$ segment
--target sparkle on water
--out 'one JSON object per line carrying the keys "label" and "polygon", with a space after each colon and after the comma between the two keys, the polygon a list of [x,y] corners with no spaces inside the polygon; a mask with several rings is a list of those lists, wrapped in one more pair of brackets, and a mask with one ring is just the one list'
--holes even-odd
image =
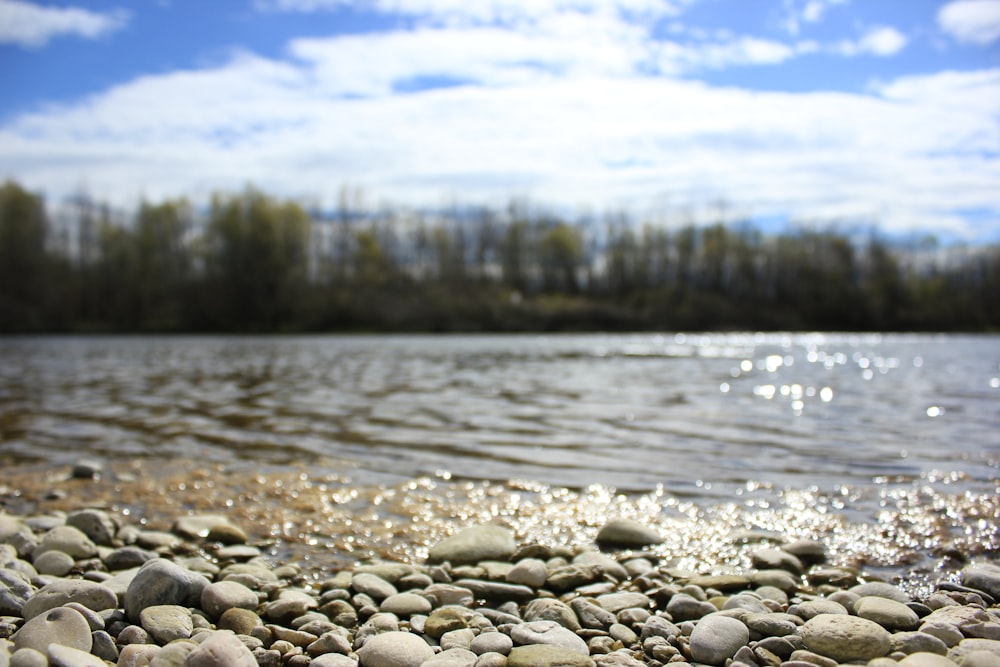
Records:
{"label": "sparkle on water", "polygon": [[[705,506],[669,495],[661,487],[645,494],[624,494],[599,484],[576,490],[514,479],[503,483],[454,479],[445,471],[393,485],[357,486],[344,476],[312,477],[307,471],[247,474],[217,466],[152,477],[135,466],[116,469],[115,479],[71,480],[66,471],[47,476],[30,467],[0,471],[0,500],[16,511],[68,510],[82,497],[129,516],[152,528],[167,529],[172,518],[189,513],[223,513],[245,528],[278,559],[297,561],[308,575],[318,579],[359,560],[378,558],[422,563],[431,545],[465,526],[488,522],[511,528],[520,542],[571,546],[592,544],[599,528],[611,517],[631,518],[658,530],[665,541],[642,552],[670,566],[705,573],[738,572],[750,566],[750,553],[764,544],[800,539],[820,539],[830,550],[832,564],[897,579],[912,591],[929,586],[964,563],[957,554],[973,559],[1000,551],[1000,486],[988,494],[956,493],[948,487],[962,483],[962,474],[933,473],[914,478],[878,478],[867,488],[842,487],[829,494],[813,489],[782,490],[751,481],[733,491],[733,502]],[[872,521],[857,520],[850,512],[868,494],[876,494],[880,512]]]}

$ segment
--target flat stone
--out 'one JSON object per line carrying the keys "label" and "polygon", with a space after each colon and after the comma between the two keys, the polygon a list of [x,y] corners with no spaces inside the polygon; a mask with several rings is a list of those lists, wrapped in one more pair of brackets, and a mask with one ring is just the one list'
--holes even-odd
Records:
{"label": "flat stone", "polygon": [[910,601],[909,596],[897,586],[883,582],[869,582],[849,588],[849,591],[861,597],[866,597],[871,596],[887,598],[904,604]]}
{"label": "flat stone", "polygon": [[422,663],[421,667],[475,667],[478,659],[477,655],[467,649],[459,648],[450,648],[443,651],[429,660]]}
{"label": "flat stone", "polygon": [[602,575],[609,577],[617,581],[625,581],[628,577],[628,573],[622,564],[616,560],[604,554],[597,551],[584,551],[576,556],[573,560],[573,563],[598,566]]}
{"label": "flat stone", "polygon": [[887,655],[891,647],[890,633],[877,623],[857,617],[834,614],[822,614],[807,621],[803,626],[801,632],[803,642],[806,648],[842,663],[854,660],[869,660]]}
{"label": "flat stone", "polygon": [[76,602],[94,611],[116,608],[119,599],[112,590],[106,586],[88,580],[78,579],[61,579],[49,583],[34,594],[24,605],[22,609],[23,618],[29,620],[40,614],[71,602]]}
{"label": "flat stone", "polygon": [[822,542],[815,540],[803,539],[786,544],[781,547],[782,550],[797,557],[801,562],[813,564],[818,563],[825,562],[827,558],[826,546]]}
{"label": "flat stone", "polygon": [[147,607],[159,605],[178,605],[184,607],[198,607],[202,593],[208,583],[207,579],[199,574],[192,572],[164,559],[154,559],[141,566],[129,585],[125,595],[124,608],[129,618],[134,622],[138,622],[140,614]]}
{"label": "flat stone", "polygon": [[162,645],[166,644],[177,639],[185,639],[191,637],[194,628],[191,611],[186,607],[175,605],[154,605],[144,608],[140,613],[140,624],[156,642]]}
{"label": "flat stone", "polygon": [[633,520],[621,518],[614,518],[607,521],[598,532],[596,541],[602,545],[631,548],[638,548],[663,543],[663,537],[655,530],[643,524]]}
{"label": "flat stone", "polygon": [[549,574],[547,581],[547,586],[557,593],[579,588],[584,585],[601,580],[601,567],[593,564],[582,564],[576,563],[554,568]]}
{"label": "flat stone", "polygon": [[439,542],[430,549],[427,560],[431,563],[449,562],[453,565],[475,563],[486,560],[509,560],[516,547],[513,533],[509,530],[498,526],[488,525],[480,525],[467,528],[458,533]]}
{"label": "flat stone", "polygon": [[944,656],[936,653],[918,652],[909,655],[897,664],[901,667],[957,667],[956,663]]}
{"label": "flat stone", "polygon": [[964,569],[962,573],[962,582],[965,586],[979,590],[991,595],[996,600],[1000,600],[1000,567],[989,565],[971,566]]}
{"label": "flat stone", "polygon": [[358,662],[346,655],[334,654],[326,654],[313,658],[308,667],[358,667]]}
{"label": "flat stone", "polygon": [[595,661],[586,654],[568,653],[561,647],[541,644],[514,647],[507,656],[507,667],[595,667]]}
{"label": "flat stone", "polygon": [[676,622],[696,620],[718,611],[715,606],[708,602],[699,600],[686,593],[679,593],[672,596],[666,605],[666,610]]}
{"label": "flat stone", "polygon": [[140,548],[136,546],[130,545],[109,551],[102,559],[102,561],[108,569],[112,572],[137,568],[146,562],[158,557],[155,552]]}
{"label": "flat stone", "polygon": [[958,645],[949,649],[948,658],[960,665],[964,665],[966,661],[973,653],[984,652],[1000,657],[1000,641],[987,639],[975,638],[965,638]]}
{"label": "flat stone", "polygon": [[689,579],[688,584],[697,586],[703,589],[713,588],[721,592],[727,592],[737,590],[744,590],[750,586],[750,578],[742,575],[709,575],[705,576],[699,576]]}
{"label": "flat stone", "polygon": [[644,594],[636,592],[626,591],[599,595],[596,599],[599,605],[611,613],[617,613],[625,609],[634,608],[649,609],[652,604],[651,599]]}
{"label": "flat stone", "polygon": [[339,632],[335,630],[324,633],[317,638],[315,642],[309,644],[306,648],[309,655],[314,657],[325,654],[332,653],[347,655],[351,653],[351,644],[348,638]]}
{"label": "flat stone", "polygon": [[380,611],[393,613],[401,617],[407,617],[417,614],[429,614],[432,610],[432,604],[428,599],[415,593],[398,593],[384,599],[379,607]]}
{"label": "flat stone", "polygon": [[219,631],[213,633],[189,653],[185,665],[187,667],[258,667],[258,663],[249,649],[234,634],[224,631]]}
{"label": "flat stone", "polygon": [[849,611],[841,604],[832,600],[822,599],[815,599],[794,605],[788,608],[788,613],[799,617],[807,621],[817,616],[825,614],[844,615],[849,615]]}
{"label": "flat stone", "polygon": [[360,658],[360,667],[419,667],[425,661],[434,657],[434,650],[420,637],[412,633],[399,631],[391,631],[369,637],[357,653]]}
{"label": "flat stone", "polygon": [[608,630],[617,620],[616,616],[599,605],[595,599],[583,597],[578,597],[571,600],[569,604],[576,616],[581,626],[590,629]]}
{"label": "flat stone", "polygon": [[748,644],[750,636],[749,630],[745,624],[734,618],[721,615],[710,615],[701,619],[695,626],[690,637],[690,649],[692,657],[695,661],[711,665],[721,665],[734,656],[739,649]]}
{"label": "flat stone", "polygon": [[514,644],[522,646],[534,644],[546,644],[560,647],[565,651],[573,652],[589,656],[589,649],[585,641],[574,632],[553,621],[543,620],[523,623],[512,627],[510,635]]}
{"label": "flat stone", "polygon": [[918,626],[919,619],[916,613],[904,604],[887,598],[872,596],[860,598],[855,605],[855,612],[858,617],[873,621],[890,630],[909,630]]}
{"label": "flat stone", "polygon": [[61,644],[55,643],[50,645],[46,651],[49,667],[106,667],[104,660],[92,654],[87,650],[70,647]]}
{"label": "flat stone", "polygon": [[455,582],[455,585],[468,589],[477,597],[489,600],[499,600],[521,602],[526,602],[534,598],[535,594],[532,588],[520,585],[471,579],[462,579]]}
{"label": "flat stone", "polygon": [[13,637],[15,649],[30,648],[45,653],[50,644],[57,643],[89,652],[92,646],[91,629],[85,617],[73,608],[58,607],[39,614],[24,624]]}

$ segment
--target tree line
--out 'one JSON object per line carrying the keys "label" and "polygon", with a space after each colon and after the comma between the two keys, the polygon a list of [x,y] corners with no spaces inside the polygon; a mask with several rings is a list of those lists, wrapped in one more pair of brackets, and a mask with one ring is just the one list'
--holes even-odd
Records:
{"label": "tree line", "polygon": [[504,209],[468,207],[430,213],[385,207],[372,211],[346,192],[333,214],[310,213],[302,205],[252,189],[214,196],[207,208],[197,209],[184,199],[142,204],[128,216],[81,195],[57,223],[41,196],[9,181],[0,187],[0,332],[216,332],[706,330],[712,329],[996,331],[1000,325],[1000,248],[994,246],[935,253],[933,243],[902,248],[871,232],[861,239],[834,229],[797,228],[769,235],[746,221],[682,226],[641,224],[620,213],[569,221],[518,202]]}

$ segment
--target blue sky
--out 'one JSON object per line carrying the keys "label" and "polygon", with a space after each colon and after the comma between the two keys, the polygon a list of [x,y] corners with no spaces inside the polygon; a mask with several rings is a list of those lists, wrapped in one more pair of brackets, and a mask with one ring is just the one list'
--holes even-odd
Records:
{"label": "blue sky", "polygon": [[850,225],[877,223],[890,233],[929,232],[960,240],[1000,240],[1000,0],[211,0],[0,1],[0,178],[12,178],[56,201],[83,189],[122,206],[179,195],[198,200],[253,184],[271,193],[332,205],[342,185],[365,189],[370,200],[428,207],[456,200],[501,205],[513,196],[576,211],[626,210],[672,223],[708,218],[721,198],[736,216]]}

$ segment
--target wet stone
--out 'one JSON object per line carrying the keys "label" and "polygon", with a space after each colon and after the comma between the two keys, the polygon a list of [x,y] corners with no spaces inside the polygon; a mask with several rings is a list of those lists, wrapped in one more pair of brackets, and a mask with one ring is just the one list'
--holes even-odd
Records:
{"label": "wet stone", "polygon": [[615,547],[640,548],[646,546],[654,545],[663,542],[663,538],[657,531],[636,521],[622,518],[615,518],[606,522],[598,532],[596,540],[599,544]]}
{"label": "wet stone", "polygon": [[428,562],[433,563],[449,562],[453,565],[472,563],[489,560],[509,560],[515,549],[514,533],[505,528],[489,525],[481,525],[467,528],[453,536],[445,539],[433,546],[428,553]]}

